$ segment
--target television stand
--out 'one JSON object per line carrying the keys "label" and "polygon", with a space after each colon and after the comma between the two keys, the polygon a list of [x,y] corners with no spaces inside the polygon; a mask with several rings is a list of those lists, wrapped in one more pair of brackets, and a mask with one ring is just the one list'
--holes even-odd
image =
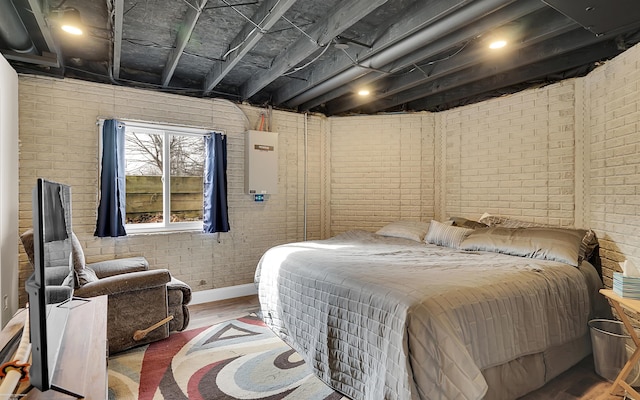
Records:
{"label": "television stand", "polygon": [[[68,396],[73,397],[77,399],[83,399],[86,398],[82,395],[72,392],[60,387],[58,387],[55,385],[51,385],[50,390],[64,394]],[[30,385],[25,390],[18,394],[23,396],[30,392],[34,387]]]}
{"label": "television stand", "polygon": [[[53,376],[52,389],[44,392],[34,388],[30,390],[20,399],[52,399],[69,400],[74,398],[97,399],[107,399],[108,393],[107,366],[108,348],[106,335],[107,331],[107,295],[92,298],[80,307],[75,307],[71,310],[64,333],[55,370]],[[25,309],[17,313],[0,334],[0,348],[4,347],[18,330],[22,329],[27,313]],[[28,387],[27,382],[18,391],[26,391]]]}

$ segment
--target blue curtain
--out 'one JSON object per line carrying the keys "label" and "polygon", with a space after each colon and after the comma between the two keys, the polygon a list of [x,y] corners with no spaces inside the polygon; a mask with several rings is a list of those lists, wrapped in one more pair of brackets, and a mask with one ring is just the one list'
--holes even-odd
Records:
{"label": "blue curtain", "polygon": [[228,232],[230,229],[228,218],[227,187],[227,144],[226,137],[220,133],[213,133],[204,138],[205,144],[204,189],[203,212],[203,230],[205,233]]}
{"label": "blue curtain", "polygon": [[126,214],[125,167],[125,125],[117,120],[104,120],[102,135],[102,164],[100,182],[100,198],[95,236],[102,237],[109,237],[125,236],[124,219]]}

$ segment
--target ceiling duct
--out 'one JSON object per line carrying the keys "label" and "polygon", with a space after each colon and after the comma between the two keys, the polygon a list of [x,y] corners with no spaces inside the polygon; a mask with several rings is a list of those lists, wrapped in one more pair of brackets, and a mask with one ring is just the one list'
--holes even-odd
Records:
{"label": "ceiling duct", "polygon": [[287,102],[287,106],[298,106],[329,91],[346,84],[373,70],[381,68],[398,58],[417,50],[432,41],[449,33],[457,28],[464,26],[492,12],[497,8],[501,8],[512,2],[512,0],[483,0],[481,1],[473,2],[456,13],[446,17],[430,25],[426,28],[410,36],[398,43],[378,53],[343,72],[295,97]]}
{"label": "ceiling duct", "polygon": [[18,53],[27,53],[34,54],[36,50],[31,39],[29,34],[12,2],[9,0],[0,1],[0,36],[9,49]]}

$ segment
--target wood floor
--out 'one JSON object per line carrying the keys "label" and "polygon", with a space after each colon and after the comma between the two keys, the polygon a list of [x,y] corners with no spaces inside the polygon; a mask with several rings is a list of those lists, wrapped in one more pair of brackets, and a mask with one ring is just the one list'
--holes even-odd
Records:
{"label": "wood floor", "polygon": [[[552,381],[542,388],[523,397],[519,400],[619,400],[624,399],[624,395],[614,396],[609,394],[610,383],[597,375],[594,371],[592,358],[588,357],[584,360]],[[189,306],[191,319],[188,329],[211,325],[231,319],[241,317],[258,310],[258,303],[257,296],[250,296],[240,298]]]}

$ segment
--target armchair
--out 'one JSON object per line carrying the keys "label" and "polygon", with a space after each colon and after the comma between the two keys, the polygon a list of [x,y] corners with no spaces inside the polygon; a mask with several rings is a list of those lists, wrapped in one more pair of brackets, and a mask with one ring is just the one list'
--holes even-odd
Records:
{"label": "armchair", "polygon": [[[191,299],[191,290],[189,286],[170,275],[169,271],[165,269],[150,270],[147,260],[143,257],[124,258],[86,264],[83,250],[76,236],[72,233],[71,242],[71,266],[50,266],[57,269],[51,283],[63,286],[73,279],[74,296],[86,298],[102,295],[108,295],[107,337],[111,354],[168,337],[170,332],[184,330],[189,323],[189,312],[187,305]],[[33,266],[33,231],[29,230],[21,235],[21,240],[29,259]],[[166,322],[154,329],[149,329],[161,321]]]}

